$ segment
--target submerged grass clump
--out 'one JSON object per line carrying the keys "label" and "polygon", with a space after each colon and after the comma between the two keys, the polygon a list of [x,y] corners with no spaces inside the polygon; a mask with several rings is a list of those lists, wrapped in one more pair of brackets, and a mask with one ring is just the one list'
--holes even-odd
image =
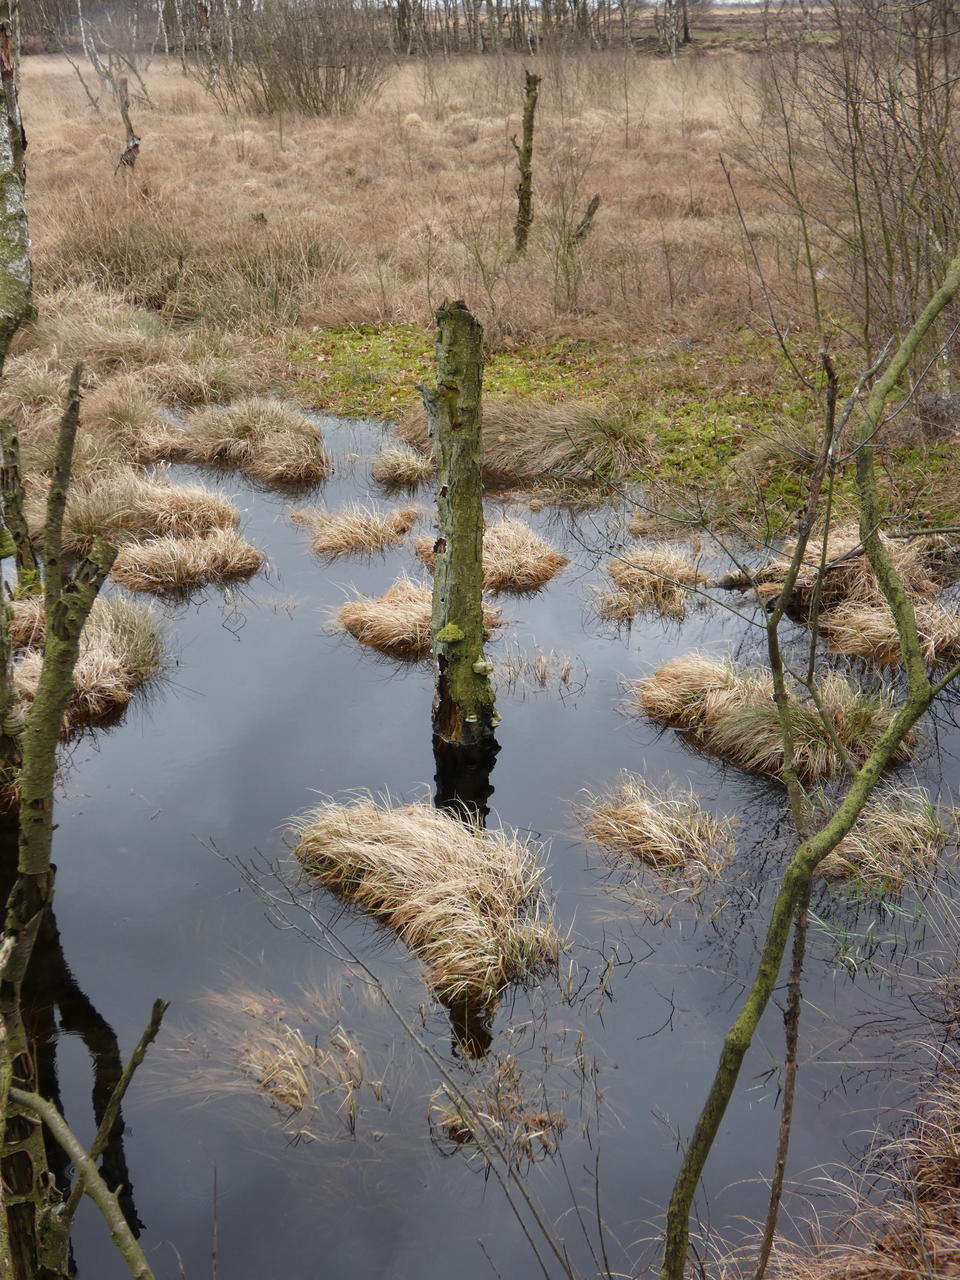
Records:
{"label": "submerged grass clump", "polygon": [[619,590],[599,594],[599,611],[601,616],[616,620],[630,620],[639,612],[654,611],[666,617],[681,619],[685,616],[690,589],[704,583],[707,579],[685,553],[674,544],[658,543],[630,549],[607,562],[607,574]]}
{"label": "submerged grass clump", "polygon": [[[173,485],[165,481],[149,480],[127,467],[111,473],[104,473],[71,485],[64,517],[63,544],[68,551],[83,551],[99,536],[115,542],[152,536],[197,537],[218,530],[231,530],[239,524],[240,512],[230,501],[199,485]],[[35,489],[28,499],[26,513],[32,531],[39,533],[45,516],[46,496]]]}
{"label": "submerged grass clump", "polygon": [[[613,402],[573,402],[552,403],[492,397],[485,399],[483,409],[483,476],[491,487],[530,484],[581,485],[602,486],[620,481],[646,458],[648,449],[646,434],[623,406]],[[422,408],[414,408],[398,429],[403,439],[424,451],[428,448],[427,424]]]}
{"label": "submerged grass clump", "polygon": [[413,527],[422,514],[420,508],[410,507],[384,512],[358,504],[353,504],[336,512],[302,509],[294,512],[291,517],[296,522],[309,528],[313,536],[311,551],[331,559],[346,554],[372,554],[399,543]]}
{"label": "submerged grass clump", "polygon": [[[528,592],[540,589],[570,562],[524,522],[514,519],[505,519],[486,527],[483,537],[483,581],[485,589],[495,592]],[[429,537],[418,540],[415,546],[416,555],[428,568],[435,568],[435,541]]]}
{"label": "submerged grass clump", "polygon": [[696,884],[720,871],[733,852],[732,826],[729,820],[715,817],[701,809],[693,792],[676,788],[660,790],[639,775],[625,774],[616,785],[598,794],[588,793],[579,817],[586,835],[612,853],[639,861],[660,871],[681,872],[684,882]]}
{"label": "submerged grass clump", "polygon": [[169,594],[200,588],[209,584],[247,578],[259,570],[265,560],[263,554],[233,530],[216,529],[210,534],[200,537],[160,537],[144,542],[128,544],[120,550],[111,572],[111,578],[133,591]]}
{"label": "submerged grass clump", "polygon": [[[779,777],[785,764],[779,715],[773,699],[772,677],[765,673],[746,673],[729,662],[694,654],[672,659],[651,676],[630,686],[627,706],[659,722],[691,732],[702,745],[740,767]],[[799,776],[807,781],[834,776],[846,766],[836,743],[853,759],[862,760],[870,753],[895,715],[891,693],[868,694],[836,672],[828,672],[818,683],[818,697],[831,725],[829,729],[813,702],[802,701],[796,692],[788,695],[794,744],[794,763]],[[903,740],[894,759],[895,764],[911,758],[917,735],[912,731]]]}
{"label": "submerged grass clump", "polygon": [[330,474],[331,462],[318,427],[300,410],[283,401],[249,395],[224,406],[207,406],[195,412],[184,430],[171,429],[155,436],[148,446],[146,456],[238,469],[253,479],[265,484],[298,485],[316,483]]}
{"label": "submerged grass clump", "polygon": [[560,942],[546,909],[537,846],[503,830],[485,831],[425,802],[395,807],[361,796],[349,804],[327,802],[297,820],[295,854],[309,874],[392,929],[426,966],[428,985],[439,1000],[449,1003],[463,1001],[479,1006],[491,1005],[507,985],[528,979],[557,961]]}
{"label": "submerged grass clump", "polygon": [[371,476],[375,482],[389,489],[403,489],[412,490],[427,482],[433,475],[434,470],[431,456],[405,444],[397,444],[383,449],[373,461],[371,468]]}
{"label": "submerged grass clump", "polygon": [[818,866],[819,875],[831,879],[855,879],[869,886],[884,889],[898,889],[906,876],[928,870],[951,837],[942,815],[923,788],[894,788],[875,798],[867,805],[851,831]]}
{"label": "submerged grass clump", "polygon": [[[126,706],[141,687],[162,670],[164,663],[162,635],[158,621],[153,611],[116,595],[95,602],[81,636],[79,656],[73,675],[73,689],[64,720],[64,729],[70,731],[94,724]],[[24,710],[30,706],[37,691],[43,659],[42,647],[35,645],[26,649],[14,667],[13,678],[15,690]],[[41,630],[38,642],[42,644],[42,623],[37,623]]]}
{"label": "submerged grass clump", "polygon": [[[432,589],[429,584],[417,582],[405,576],[396,580],[381,596],[376,598],[361,596],[341,606],[334,615],[334,625],[346,631],[359,641],[393,657],[416,660],[429,654],[431,645]],[[484,603],[484,622],[488,633],[503,624],[500,611]]]}

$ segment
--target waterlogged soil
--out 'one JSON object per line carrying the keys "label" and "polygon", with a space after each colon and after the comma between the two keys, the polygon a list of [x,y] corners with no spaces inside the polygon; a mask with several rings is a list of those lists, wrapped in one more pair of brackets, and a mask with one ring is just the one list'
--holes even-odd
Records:
{"label": "waterlogged soil", "polygon": [[[92,1036],[81,1031],[105,1019],[128,1055],[158,995],[172,1001],[161,1035],[127,1097],[124,1156],[145,1250],[157,1276],[424,1280],[541,1274],[502,1189],[462,1133],[431,1122],[431,1099],[446,1072],[469,1092],[499,1082],[506,1134],[522,1136],[520,1180],[583,1276],[597,1271],[580,1222],[598,1254],[597,1203],[611,1268],[625,1274],[654,1260],[656,1230],[677,1169],[677,1143],[690,1132],[756,953],[763,915],[790,847],[780,788],[695,751],[677,735],[621,713],[621,684],[692,648],[752,658],[762,636],[721,602],[691,611],[683,625],[649,618],[619,631],[598,620],[589,602],[624,513],[507,509],[530,521],[571,558],[571,565],[539,595],[499,598],[509,624],[489,646],[492,659],[538,646],[570,657],[569,680],[502,688],[491,820],[542,838],[558,927],[568,940],[559,975],[503,1000],[486,1059],[472,1060],[458,1049],[447,1014],[429,999],[417,961],[389,935],[325,894],[295,884],[285,823],[319,798],[365,789],[406,800],[431,794],[430,668],[387,660],[330,627],[331,612],[356,589],[377,595],[403,570],[419,576],[410,539],[387,555],[323,562],[309,552],[309,533],[288,518],[304,498],[261,491],[230,475],[175,468],[176,475],[213,484],[245,509],[244,533],[268,554],[268,571],[241,586],[165,606],[172,668],[118,725],[71,748],[58,807],[56,912],[64,960],[91,1003],[85,1022],[61,1013],[56,1053],[61,1103],[76,1132],[91,1140]],[[881,906],[838,888],[817,891],[807,971],[803,1053],[785,1224],[796,1235],[812,1208],[828,1219],[838,1208],[816,1179],[852,1162],[913,1094],[925,1062],[915,1046],[952,945],[946,925],[953,850],[946,851],[938,887]],[[623,878],[577,830],[578,793],[610,782],[621,769],[692,785],[706,808],[738,818],[738,856],[721,880],[687,902],[642,882],[654,913],[613,893]],[[747,1062],[705,1180],[704,1216],[734,1243],[765,1213],[765,1179],[773,1161],[782,1050],[781,1012],[772,1006]],[[293,1114],[282,1081],[258,1092],[251,1037],[261,1027],[298,1030],[337,1065],[303,1111]],[[398,506],[367,478],[383,434],[377,425],[323,419],[336,474],[309,498],[335,508],[358,497]],[[83,1208],[74,1238],[81,1280],[110,1280],[127,1274],[95,1213]],[[954,776],[958,739],[948,711],[926,729],[914,775],[934,786]],[[517,1079],[528,1107],[525,1127],[510,1100]]]}

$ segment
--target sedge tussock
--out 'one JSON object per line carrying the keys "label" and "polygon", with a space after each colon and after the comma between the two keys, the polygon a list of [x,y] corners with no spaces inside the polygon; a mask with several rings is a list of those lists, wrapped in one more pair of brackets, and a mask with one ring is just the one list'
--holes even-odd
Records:
{"label": "sedge tussock", "polygon": [[[530,592],[540,589],[570,562],[524,522],[514,519],[504,519],[486,527],[483,536],[483,586],[491,592]],[[430,538],[417,539],[414,549],[419,559],[431,570],[435,567],[435,541]]]}
{"label": "sedge tussock", "polygon": [[331,462],[318,427],[300,410],[284,402],[263,397],[247,396],[226,405],[207,406],[196,411],[183,431],[170,431],[153,443],[171,459],[235,469],[264,484],[314,484],[330,475]]}
{"label": "sedge tussock", "polygon": [[557,1149],[567,1121],[563,1112],[546,1110],[540,1086],[535,1087],[533,1098],[525,1081],[525,1075],[514,1054],[506,1054],[499,1058],[491,1075],[475,1088],[458,1097],[442,1086],[430,1097],[429,1120],[432,1139],[450,1155],[458,1148],[474,1147],[481,1160],[489,1163],[488,1144],[493,1140],[513,1168],[521,1169],[553,1155]]}
{"label": "sedge tussock", "polygon": [[[82,419],[74,446],[72,473],[77,478],[115,470],[129,465],[139,447],[139,438],[131,450],[131,441],[107,428],[93,429]],[[22,467],[27,478],[52,472],[54,466],[63,407],[62,403],[28,415],[20,430],[20,448]]]}
{"label": "sedge tussock", "polygon": [[432,476],[434,471],[432,459],[429,455],[407,445],[401,444],[385,448],[374,458],[371,468],[371,476],[375,482],[387,488],[407,489],[412,490],[427,482]]}
{"label": "sedge tussock", "polygon": [[[82,632],[78,660],[73,673],[73,689],[64,720],[64,730],[70,731],[94,724],[127,705],[138,689],[162,670],[164,663],[162,633],[154,611],[117,596],[97,599]],[[14,689],[24,711],[28,709],[37,692],[43,660],[42,648],[39,644],[26,650],[13,669]],[[42,629],[38,641],[42,644]]]}
{"label": "sedge tussock", "polygon": [[[529,483],[605,484],[619,482],[648,455],[647,433],[639,428],[627,410],[617,403],[567,401],[556,403],[489,397],[483,401],[483,471],[485,482],[495,487]],[[428,447],[426,419],[421,408],[413,409],[398,429],[402,439],[424,450]]]}
{"label": "sedge tussock", "polygon": [[693,792],[677,788],[659,789],[638,775],[624,774],[617,784],[600,793],[587,793],[579,818],[586,836],[613,853],[633,859],[659,870],[670,872],[682,871],[684,883],[696,885],[719,872],[735,850],[730,820],[715,817],[701,808]]}
{"label": "sedge tussock", "polygon": [[[692,733],[703,746],[742,768],[780,777],[785,762],[779,713],[774,702],[772,680],[768,673],[746,672],[727,662],[692,653],[672,660],[649,677],[630,686],[626,705],[651,719]],[[833,736],[854,761],[866,758],[890,724],[895,712],[892,693],[868,694],[836,672],[827,672],[818,683],[818,697],[832,726],[833,734],[812,702],[789,693],[789,712],[794,742],[794,763],[799,776],[807,781],[834,776],[845,767]],[[911,730],[899,747],[893,761],[898,764],[912,757],[917,735]]]}
{"label": "sedge tussock", "polygon": [[0,414],[11,419],[18,426],[22,426],[32,413],[62,406],[67,386],[67,380],[61,367],[54,361],[41,355],[28,353],[12,357],[5,364],[0,392]]}
{"label": "sedge tussock", "polygon": [[658,543],[629,549],[608,562],[606,567],[608,575],[619,590],[601,594],[600,609],[602,616],[626,621],[642,611],[654,611],[666,617],[681,619],[685,616],[689,590],[707,580],[684,551],[669,543]]}
{"label": "sedge tussock", "polygon": [[[865,554],[859,550],[861,539],[858,529],[845,527],[830,531],[826,544],[826,568],[820,588],[820,598],[827,606],[844,602],[883,603],[883,594]],[[881,542],[906,590],[913,596],[931,595],[940,588],[936,562],[944,547],[944,540],[936,536],[908,539],[894,538],[881,534]],[[794,600],[803,607],[810,605],[820,574],[821,557],[824,553],[823,538],[815,536],[807,544],[794,589]],[[764,593],[768,595],[780,587],[797,545],[791,540],[784,545],[779,555],[759,572],[757,577],[764,585]]]}
{"label": "sedge tussock", "polygon": [[8,607],[8,626],[12,647],[16,649],[42,646],[45,636],[45,614],[43,598],[39,596],[32,596],[12,601]]}
{"label": "sedge tussock", "polygon": [[[429,654],[431,646],[432,586],[401,576],[381,596],[376,598],[361,596],[342,605],[334,614],[334,625],[346,631],[359,641],[393,657],[416,660]],[[485,628],[488,634],[495,628],[501,626],[503,621],[499,610],[485,603],[483,607]]]}
{"label": "sedge tussock", "polygon": [[313,537],[311,549],[314,553],[331,559],[348,554],[372,554],[398,544],[413,527],[422,514],[420,508],[410,507],[384,512],[358,504],[353,504],[338,511],[300,509],[292,513],[292,520],[308,527]]}
{"label": "sedge tussock", "polygon": [[890,890],[899,890],[906,876],[928,870],[951,837],[941,814],[923,788],[894,788],[877,797],[866,806],[850,832],[831,853],[822,860],[817,869],[822,877],[834,879],[855,879],[867,885]]}
{"label": "sedge tussock", "polygon": [[141,435],[161,429],[164,423],[162,406],[138,373],[123,373],[110,378],[84,397],[82,419],[88,431],[108,431],[120,437],[124,444],[134,450]]}
{"label": "sedge tussock", "polygon": [[362,795],[347,805],[329,801],[301,817],[295,824],[297,857],[310,876],[392,929],[426,966],[428,984],[437,998],[447,1003],[462,1001],[481,1007],[491,1005],[508,984],[525,980],[557,962],[560,941],[546,910],[537,845],[502,830],[483,830],[425,802],[395,807]]}
{"label": "sedge tussock", "polygon": [[[217,530],[233,529],[239,524],[240,512],[232,503],[200,485],[174,485],[160,479],[149,480],[128,467],[76,482],[71,486],[64,515],[63,544],[68,551],[86,550],[97,536],[116,542],[151,536],[196,537]],[[45,517],[46,494],[35,488],[28,496],[25,512],[32,531],[39,533]]]}
{"label": "sedge tussock", "polygon": [[90,371],[108,371],[127,366],[134,367],[163,360],[178,345],[157,314],[134,307],[115,295],[110,295],[89,287],[62,289],[47,299],[47,306],[29,328],[27,339],[32,348],[48,353],[65,364],[81,359]]}
{"label": "sedge tussock", "polygon": [[[823,613],[819,620],[820,629],[832,649],[845,654],[864,657],[880,664],[898,663],[901,659],[899,638],[893,616],[886,602],[867,603],[851,601]],[[923,600],[913,602],[921,650],[925,661],[931,664],[956,661],[960,654],[960,609]]]}
{"label": "sedge tussock", "polygon": [[133,591],[169,594],[200,588],[209,584],[247,578],[257,572],[264,562],[264,555],[232,529],[216,529],[205,536],[187,537],[167,536],[129,544],[121,548],[111,571],[111,578]]}

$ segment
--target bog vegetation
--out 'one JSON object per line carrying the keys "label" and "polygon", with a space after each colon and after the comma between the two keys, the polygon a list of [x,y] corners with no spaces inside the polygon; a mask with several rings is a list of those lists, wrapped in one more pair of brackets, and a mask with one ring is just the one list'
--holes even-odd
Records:
{"label": "bog vegetation", "polygon": [[[410,568],[377,595],[349,589],[328,627],[387,658],[417,664],[464,635],[435,628],[433,603],[448,547],[428,530],[427,488],[436,470],[423,392],[434,368],[430,320],[444,299],[465,298],[483,323],[485,369],[479,466],[487,502],[481,585],[492,596],[580,589],[584,615],[637,626],[736,615],[738,653],[682,651],[625,681],[622,710],[775,789],[790,847],[769,920],[753,920],[764,947],[699,1121],[680,1120],[682,1162],[663,1235],[663,1280],[684,1276],[693,1195],[792,937],[781,1129],[756,1276],[936,1275],[956,1266],[956,1089],[936,1085],[943,1124],[924,1111],[899,1158],[908,1208],[859,1220],[880,1243],[805,1251],[775,1242],[795,1090],[810,886],[844,881],[866,906],[930,881],[956,836],[954,814],[906,775],[925,750],[926,713],[945,696],[960,661],[957,293],[960,288],[956,12],[949,0],[707,12],[693,0],[660,0],[655,6],[342,0],[193,3],[117,0],[90,15],[71,0],[40,0],[26,10],[0,0],[5,102],[14,102],[12,38],[22,41],[35,310],[22,306],[0,384],[6,558],[15,559],[3,646],[3,804],[19,805],[20,741],[49,702],[49,671],[62,664],[52,743],[110,723],[167,665],[160,614],[128,593],[177,599],[269,572],[268,551],[248,541],[231,476],[271,494],[325,562],[403,553]],[[436,803],[334,797],[293,821],[291,840],[305,895],[322,891],[399,939],[422,969],[427,997],[490,1028],[499,1006],[560,976],[566,999],[577,986],[544,877],[548,853],[533,837],[490,822],[475,760],[470,798],[444,796],[439,749]],[[221,1090],[262,1094],[296,1142],[317,1136],[329,1101],[351,1135],[359,1098],[384,1095],[357,1036],[338,1022],[307,1035],[259,992],[245,989],[209,1002]],[[569,1123],[510,1054],[462,1088],[444,1063],[427,1109],[430,1134],[444,1152],[464,1146],[505,1188],[543,1274],[577,1280],[574,1264],[518,1179],[561,1147]],[[687,788],[630,771],[585,790],[575,808],[580,829],[615,870],[645,868],[656,888],[692,903],[725,878],[737,853],[737,824]],[[377,499],[327,506],[335,455],[323,413],[373,418],[386,429],[369,471]],[[572,657],[520,645],[472,669],[504,691],[582,692]],[[49,817],[54,767],[38,800],[26,753],[23,800]],[[607,1257],[598,1188],[595,1274],[622,1274]],[[64,649],[64,620],[78,583],[86,605]],[[488,639],[507,622],[500,601],[481,605]],[[64,402],[80,414],[64,471]],[[23,159],[7,115],[11,175]]]}

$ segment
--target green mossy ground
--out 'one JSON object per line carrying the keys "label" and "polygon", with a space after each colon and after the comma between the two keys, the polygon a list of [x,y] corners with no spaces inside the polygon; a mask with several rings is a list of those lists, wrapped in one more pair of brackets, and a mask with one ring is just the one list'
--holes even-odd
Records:
{"label": "green mossy ground", "polygon": [[[636,446],[637,470],[627,478],[655,482],[668,490],[695,491],[709,499],[712,517],[734,524],[771,522],[779,529],[797,511],[807,491],[805,468],[786,452],[747,475],[742,451],[761,438],[776,442],[791,434],[815,432],[819,411],[815,394],[801,387],[773,338],[744,329],[715,343],[666,338],[659,346],[644,342],[566,340],[506,347],[488,355],[484,378],[486,394],[555,402],[574,398],[615,402],[623,408],[614,418],[617,434]],[[295,392],[308,404],[332,413],[395,421],[419,401],[417,383],[433,381],[433,334],[410,325],[315,330],[291,343],[286,354]],[[955,449],[944,443],[890,445],[881,455],[892,508],[918,519],[952,523],[960,512],[960,490]],[[854,506],[852,469],[847,468],[838,480],[836,499],[839,514]],[[811,351],[802,365],[816,374],[817,362]]]}

